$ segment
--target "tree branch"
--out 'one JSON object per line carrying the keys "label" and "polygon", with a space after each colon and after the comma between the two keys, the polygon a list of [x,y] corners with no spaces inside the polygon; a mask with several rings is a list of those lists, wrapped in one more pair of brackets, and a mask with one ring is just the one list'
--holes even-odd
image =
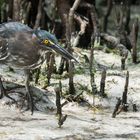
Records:
{"label": "tree branch", "polygon": [[74,4],[73,5],[71,9],[70,7],[69,16],[69,30],[70,34],[73,32],[74,28],[73,23],[74,17],[74,13],[77,9],[81,1],[82,0],[75,0]]}
{"label": "tree branch", "polygon": [[87,26],[89,22],[88,23],[88,19],[84,18],[83,20],[80,16],[81,15],[75,14],[74,13],[74,18],[78,23],[80,26],[80,30],[76,36],[75,38],[75,35],[71,36],[71,45],[72,47],[76,47],[79,43],[79,41],[81,37],[85,32]]}
{"label": "tree branch", "polygon": [[38,28],[39,27],[42,14],[42,0],[39,0],[38,11],[36,18],[34,29]]}

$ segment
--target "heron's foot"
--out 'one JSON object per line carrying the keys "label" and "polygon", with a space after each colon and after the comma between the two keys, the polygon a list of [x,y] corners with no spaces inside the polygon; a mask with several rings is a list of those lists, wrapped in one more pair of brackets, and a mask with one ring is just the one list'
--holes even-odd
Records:
{"label": "heron's foot", "polygon": [[17,101],[13,98],[10,96],[9,95],[10,90],[6,91],[8,90],[6,89],[2,86],[0,90],[1,95],[0,93],[0,98],[1,100],[4,96],[12,100],[14,104],[15,102],[17,105]]}
{"label": "heron's foot", "polygon": [[39,110],[36,106],[34,102],[34,100],[31,96],[31,98],[28,97],[28,94],[26,94],[26,95],[22,101],[20,108],[22,111],[22,109],[25,104],[25,100],[27,100],[27,105],[26,109],[23,110],[22,113],[26,111],[31,110],[31,115],[33,115],[34,110],[40,111]]}
{"label": "heron's foot", "polygon": [[[22,113],[27,112],[25,111],[31,110],[31,115],[33,115],[34,110],[39,111],[39,110],[34,104],[33,109],[33,111],[29,106],[29,104],[26,108],[26,109],[23,110]],[[22,108],[21,107],[21,109],[22,109]]]}
{"label": "heron's foot", "polygon": [[9,97],[9,93],[14,92],[12,90],[16,88],[22,87],[20,86],[22,85],[18,85],[15,87],[9,87],[5,89],[3,85],[3,83],[1,79],[1,76],[0,78],[0,98],[1,100],[4,96],[10,99],[15,103],[17,103],[17,101],[13,98],[10,96]]}

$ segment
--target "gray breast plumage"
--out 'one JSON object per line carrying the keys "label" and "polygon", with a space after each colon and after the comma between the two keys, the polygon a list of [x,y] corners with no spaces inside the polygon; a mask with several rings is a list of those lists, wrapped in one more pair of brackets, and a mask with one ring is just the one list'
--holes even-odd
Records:
{"label": "gray breast plumage", "polygon": [[[55,43],[57,43],[57,40],[55,36],[44,30],[34,30],[27,26],[23,24],[16,22],[11,22],[9,23],[5,23],[0,25],[0,63],[4,63],[12,67],[14,67],[24,69],[33,69],[40,66],[43,62],[45,60],[45,56],[47,49],[43,49],[39,43],[41,40],[48,39]],[[37,36],[36,37],[36,40],[32,39],[33,35]]]}
{"label": "gray breast plumage", "polygon": [[[0,62],[1,64],[5,64],[15,68],[22,69],[34,69],[40,66],[45,60],[45,54],[46,52],[40,48],[41,47],[30,39],[32,35],[33,34],[29,34],[25,35],[27,33],[19,33],[13,38],[7,39],[5,39],[0,37]],[[24,36],[22,36],[23,34],[24,34]]]}

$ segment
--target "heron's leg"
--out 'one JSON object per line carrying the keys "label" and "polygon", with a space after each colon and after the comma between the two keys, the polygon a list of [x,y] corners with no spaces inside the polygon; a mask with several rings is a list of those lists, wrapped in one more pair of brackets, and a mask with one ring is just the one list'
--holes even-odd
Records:
{"label": "heron's leg", "polygon": [[1,92],[0,99],[4,98],[2,97],[5,96],[10,99],[16,103],[17,103],[16,100],[9,96],[8,93],[4,87],[2,81],[0,76],[0,90]]}
{"label": "heron's leg", "polygon": [[33,98],[32,93],[30,87],[30,70],[24,70],[25,76],[25,86],[26,90],[27,100],[29,107],[31,110],[31,114],[33,114],[34,108]]}
{"label": "heron's leg", "polygon": [[5,92],[5,90],[0,76],[0,88],[1,94],[0,95],[0,99],[2,99]]}

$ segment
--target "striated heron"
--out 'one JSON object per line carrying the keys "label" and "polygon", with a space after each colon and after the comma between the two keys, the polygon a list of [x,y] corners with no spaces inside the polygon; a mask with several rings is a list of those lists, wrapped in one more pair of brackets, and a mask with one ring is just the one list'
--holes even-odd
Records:
{"label": "striated heron", "polygon": [[[27,26],[21,23],[17,22],[8,22],[10,23],[6,23],[0,24],[0,64],[5,64],[11,67],[24,70],[26,78],[25,81],[25,86],[27,94],[27,98],[29,107],[33,115],[34,106],[33,99],[29,84],[30,83],[29,78],[29,76],[30,70],[38,68],[45,60],[45,56],[48,51],[52,51],[52,50],[60,54],[67,59],[72,60],[72,59],[76,61],[76,60],[70,53],[60,46],[58,44],[56,37],[50,33],[44,30],[34,30]],[[4,95],[10,98],[11,98],[6,92],[2,84],[1,79],[0,80],[1,95],[0,98],[4,97],[2,96]]]}

